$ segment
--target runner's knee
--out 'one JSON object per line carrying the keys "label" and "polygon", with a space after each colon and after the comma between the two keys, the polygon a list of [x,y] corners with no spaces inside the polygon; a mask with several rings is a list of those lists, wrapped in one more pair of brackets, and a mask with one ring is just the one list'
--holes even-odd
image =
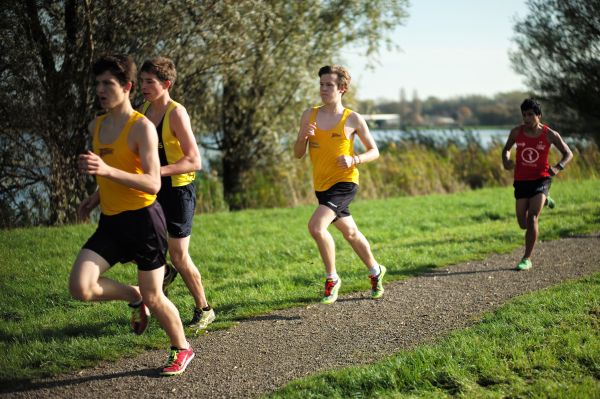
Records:
{"label": "runner's knee", "polygon": [[357,228],[350,228],[346,230],[343,233],[344,238],[348,241],[353,241],[357,240],[359,236],[359,232]]}
{"label": "runner's knee", "polygon": [[82,301],[91,301],[94,295],[92,289],[88,286],[78,281],[71,281],[69,284],[69,290],[70,294],[74,299]]}

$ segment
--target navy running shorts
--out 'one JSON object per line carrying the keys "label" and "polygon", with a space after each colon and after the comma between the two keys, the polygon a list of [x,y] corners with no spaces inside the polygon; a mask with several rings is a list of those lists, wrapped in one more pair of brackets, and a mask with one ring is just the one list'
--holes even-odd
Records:
{"label": "navy running shorts", "polygon": [[192,226],[196,203],[195,188],[193,182],[187,185],[178,187],[163,186],[159,192],[157,198],[163,209],[165,216],[168,234],[173,238],[184,238],[190,236],[192,231]]}
{"label": "navy running shorts", "polygon": [[526,180],[514,181],[513,185],[514,187],[514,195],[515,199],[521,199],[534,197],[535,195],[543,193],[547,198],[552,180],[551,178],[543,178],[536,180]]}
{"label": "navy running shorts", "polygon": [[352,182],[340,182],[335,184],[325,191],[316,191],[315,193],[319,204],[327,207],[333,210],[336,215],[334,222],[339,218],[346,217],[351,215],[349,208],[350,203],[354,198],[358,190],[358,185]]}
{"label": "navy running shorts", "polygon": [[94,251],[108,262],[112,267],[116,262],[125,263],[133,261],[137,264],[139,270],[148,271],[156,269],[165,265],[168,246],[167,242],[165,221],[163,212],[159,203],[155,201],[152,205],[136,210],[127,211],[114,215],[107,215],[101,214],[98,226],[95,232],[82,247]]}

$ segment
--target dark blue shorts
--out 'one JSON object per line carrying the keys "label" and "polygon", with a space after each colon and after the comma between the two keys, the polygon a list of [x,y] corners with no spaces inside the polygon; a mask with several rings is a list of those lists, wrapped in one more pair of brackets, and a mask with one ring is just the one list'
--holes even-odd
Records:
{"label": "dark blue shorts", "polygon": [[83,248],[94,251],[103,258],[112,266],[117,262],[124,263],[134,261],[137,265],[139,270],[149,271],[164,266],[166,262],[166,253],[168,248],[164,215],[161,206],[156,201],[151,205],[137,210],[127,211],[114,215],[107,215],[101,214],[97,229],[84,245]]}
{"label": "dark blue shorts", "polygon": [[178,187],[163,186],[159,192],[157,198],[163,209],[165,216],[168,234],[173,238],[184,238],[190,236],[192,231],[192,226],[196,203],[195,187],[193,183],[187,185]]}
{"label": "dark blue shorts", "polygon": [[534,197],[536,195],[542,193],[547,197],[548,195],[552,180],[551,178],[543,178],[536,180],[526,180],[514,181],[513,185],[514,189],[514,193],[515,199],[521,199]]}
{"label": "dark blue shorts", "polygon": [[315,193],[320,205],[323,205],[333,210],[336,215],[336,219],[349,216],[351,215],[349,208],[350,203],[354,198],[358,190],[358,185],[351,182],[341,182],[335,184],[325,191],[316,191]]}

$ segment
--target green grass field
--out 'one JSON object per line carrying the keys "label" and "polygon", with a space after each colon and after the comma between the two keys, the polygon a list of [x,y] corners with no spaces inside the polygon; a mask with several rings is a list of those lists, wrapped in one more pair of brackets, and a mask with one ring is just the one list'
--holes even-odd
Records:
{"label": "green grass field", "polygon": [[[83,303],[70,299],[67,287],[68,276],[77,252],[96,227],[91,224],[55,228],[32,228],[0,231],[0,287],[3,299],[0,311],[0,348],[5,355],[0,360],[0,382],[23,380],[90,366],[101,360],[129,356],[149,348],[165,348],[167,339],[154,319],[148,333],[138,337],[129,332],[129,309],[125,303]],[[201,270],[209,300],[217,312],[218,318],[211,328],[224,328],[241,319],[269,311],[318,301],[322,293],[323,267],[306,225],[314,206],[289,209],[259,210],[196,216],[190,254]],[[370,241],[376,258],[388,267],[387,281],[402,279],[429,267],[436,267],[468,260],[484,258],[487,254],[507,252],[523,244],[523,235],[514,219],[514,201],[511,188],[494,188],[449,195],[437,195],[370,201],[356,201],[351,208],[358,225]],[[598,230],[600,218],[600,180],[554,182],[552,193],[558,204],[556,210],[543,212],[540,222],[541,239],[546,240]],[[366,270],[336,230],[333,234],[338,246],[338,271],[344,279],[343,293],[368,289]],[[191,316],[193,300],[179,278],[170,293],[186,322]],[[107,274],[120,281],[136,282],[136,266],[128,264],[116,266]]]}
{"label": "green grass field", "polygon": [[480,324],[455,333],[433,345],[425,345],[410,351],[402,351],[370,366],[344,368],[293,382],[269,397],[276,398],[401,398],[442,398],[455,397],[478,398],[600,398],[600,273],[595,275],[517,298],[493,313],[486,315]]}

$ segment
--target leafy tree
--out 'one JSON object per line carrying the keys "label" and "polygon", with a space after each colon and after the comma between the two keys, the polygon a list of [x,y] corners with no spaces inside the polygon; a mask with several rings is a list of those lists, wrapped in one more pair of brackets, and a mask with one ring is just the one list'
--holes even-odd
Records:
{"label": "leafy tree", "polygon": [[103,52],[131,53],[138,62],[155,55],[165,55],[174,59],[179,72],[173,95],[184,103],[192,116],[195,130],[205,136],[207,144],[220,152],[225,196],[231,209],[245,207],[244,190],[248,187],[247,172],[286,157],[282,145],[295,131],[300,111],[316,93],[315,70],[324,63],[332,63],[342,47],[350,43],[366,45],[366,55],[374,55],[388,32],[403,20],[406,0],[344,1],[315,0],[296,2],[257,0],[174,0],[159,5],[154,1],[118,2],[111,0],[7,0],[0,11],[0,29],[3,39],[0,43],[0,87],[5,95],[0,100],[0,227],[37,223],[58,224],[75,221],[78,202],[94,187],[93,180],[82,176],[76,169],[76,158],[89,144],[90,138],[85,126],[98,111],[90,70],[93,60]]}
{"label": "leafy tree", "polygon": [[[286,163],[285,142],[295,136],[300,112],[315,98],[318,89],[316,71],[324,64],[336,63],[340,49],[350,44],[366,45],[366,56],[374,55],[389,31],[403,20],[406,0],[375,0],[367,2],[358,0],[336,1],[314,0],[285,2],[274,1],[245,1],[228,5],[239,11],[239,17],[228,22],[230,34],[238,41],[239,61],[213,69],[201,86],[210,91],[202,97],[202,109],[198,115],[211,140],[205,140],[205,146],[219,151],[221,155],[221,169],[225,198],[232,210],[249,206],[245,196],[252,183],[250,170],[273,163],[273,158]],[[185,95],[197,96],[192,91]]]}
{"label": "leafy tree", "polygon": [[555,109],[562,113],[563,125],[560,129],[566,132],[579,132],[593,135],[600,143],[600,17],[600,2],[583,0],[528,0],[529,14],[516,22],[514,28],[518,50],[511,54],[511,59],[516,71],[525,76],[528,83],[538,96],[554,105]]}
{"label": "leafy tree", "polygon": [[[183,0],[173,1],[159,7],[155,2],[116,2],[112,0],[81,1],[71,0],[8,0],[0,10],[0,32],[3,38],[0,42],[0,88],[5,94],[0,101],[0,227],[35,224],[61,224],[75,221],[78,202],[94,187],[93,180],[82,175],[76,169],[76,157],[89,146],[90,139],[86,126],[99,110],[94,101],[94,88],[90,69],[94,59],[102,53],[116,52],[131,54],[139,61],[156,54],[166,54],[178,60],[195,60],[195,71],[205,71],[211,63],[227,63],[238,54],[231,49],[237,42],[225,47],[219,33],[229,15],[223,13],[218,0],[196,2]],[[204,57],[210,47],[212,58]],[[219,20],[218,29],[210,24]]]}

